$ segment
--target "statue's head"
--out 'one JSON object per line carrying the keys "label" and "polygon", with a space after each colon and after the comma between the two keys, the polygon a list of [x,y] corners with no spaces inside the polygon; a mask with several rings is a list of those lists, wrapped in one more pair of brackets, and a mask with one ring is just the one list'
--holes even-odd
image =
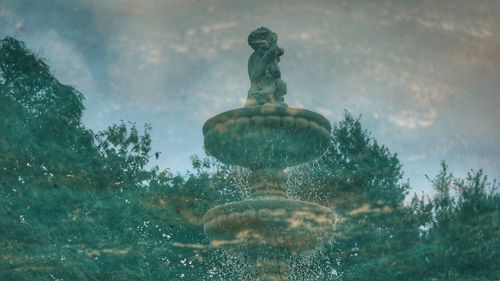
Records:
{"label": "statue's head", "polygon": [[277,34],[273,32],[269,29],[265,27],[261,27],[251,32],[248,38],[248,43],[252,49],[256,51],[260,51],[269,49],[271,45],[276,43],[277,41]]}

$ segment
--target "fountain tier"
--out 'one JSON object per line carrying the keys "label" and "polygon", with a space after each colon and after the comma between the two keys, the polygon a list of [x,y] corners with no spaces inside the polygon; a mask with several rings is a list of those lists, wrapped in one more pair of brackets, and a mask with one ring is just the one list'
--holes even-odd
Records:
{"label": "fountain tier", "polygon": [[222,205],[209,210],[204,217],[205,233],[211,241],[213,247],[222,248],[231,253],[244,253],[248,256],[262,255],[263,252],[272,253],[283,253],[287,255],[294,254],[302,250],[314,249],[324,243],[333,232],[333,212],[328,208],[311,202],[283,199],[269,199],[265,200],[249,200]]}
{"label": "fountain tier", "polygon": [[208,120],[203,127],[204,141],[206,152],[226,164],[247,167],[252,171],[248,179],[249,200],[229,203],[211,209],[204,215],[204,231],[213,247],[224,249],[227,253],[244,255],[253,266],[255,275],[251,280],[272,281],[289,280],[290,266],[287,262],[291,255],[318,247],[331,237],[334,226],[334,216],[332,210],[315,203],[289,199],[286,190],[287,175],[283,169],[316,159],[326,150],[330,142],[331,125],[328,120],[321,115],[308,110],[288,107],[284,102],[283,97],[286,93],[286,83],[282,80],[278,65],[279,57],[284,54],[284,50],[277,46],[277,35],[265,27],[261,27],[250,34],[248,42],[255,52],[251,55],[248,64],[249,75],[251,84],[245,107],[224,112]]}
{"label": "fountain tier", "polygon": [[269,104],[239,108],[222,113],[208,120],[203,127],[205,146],[207,153],[227,164],[238,165],[255,170],[265,168],[281,169],[310,161],[320,156],[329,144],[331,127],[329,121],[322,116],[309,110],[294,108],[281,104]]}

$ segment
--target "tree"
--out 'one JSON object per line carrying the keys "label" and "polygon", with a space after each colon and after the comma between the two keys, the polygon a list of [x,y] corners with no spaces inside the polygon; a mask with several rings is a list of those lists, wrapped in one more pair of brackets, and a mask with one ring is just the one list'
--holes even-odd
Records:
{"label": "tree", "polygon": [[393,208],[399,206],[403,201],[409,189],[409,184],[400,182],[403,176],[400,163],[396,154],[391,154],[385,146],[379,144],[375,139],[371,138],[368,132],[362,128],[360,118],[355,118],[346,112],[343,120],[333,128],[331,143],[327,151],[319,160],[308,167],[300,167],[300,171],[297,171],[296,176],[307,179],[299,183],[308,187],[298,190],[298,196],[307,200],[318,201],[324,204],[333,206],[336,210],[349,212],[363,207],[367,204],[374,208],[387,206]]}
{"label": "tree", "polygon": [[93,134],[81,125],[81,116],[84,109],[83,102],[83,95],[72,87],[62,84],[52,76],[46,63],[28,50],[23,43],[13,38],[8,37],[0,41],[0,153],[0,170],[1,184],[9,185],[36,181],[40,184],[49,183],[56,186],[66,182],[74,182],[74,178],[81,177],[84,169],[95,164],[97,155],[93,142]]}
{"label": "tree", "polygon": [[[111,126],[108,130],[95,134],[81,123],[83,95],[72,87],[60,83],[51,73],[46,63],[28,50],[23,43],[11,38],[0,41],[0,218],[0,280],[40,280],[53,279],[80,280],[116,278],[120,280],[131,278],[148,280],[155,271],[147,267],[145,272],[137,269],[140,264],[158,264],[161,260],[159,252],[146,256],[142,254],[160,244],[161,254],[168,252],[167,241],[158,225],[165,215],[175,218],[169,213],[159,216],[161,209],[144,205],[152,195],[172,186],[172,180],[169,174],[156,168],[147,169],[151,149],[150,128],[147,124],[141,137],[133,123],[129,128],[124,124]],[[145,188],[155,181],[157,188],[150,192]]]}
{"label": "tree", "polygon": [[57,187],[65,185],[80,188],[101,190],[120,187],[127,184],[144,185],[155,176],[156,168],[149,170],[144,169],[150,158],[151,149],[150,126],[145,124],[143,136],[139,135],[137,128],[133,122],[129,129],[123,122],[119,125],[112,125],[108,129],[97,134],[86,128],[81,121],[83,110],[83,95],[74,88],[61,83],[50,73],[50,69],[46,63],[26,48],[24,43],[8,37],[0,41],[0,133],[0,178],[0,185],[16,185],[28,183]]}
{"label": "tree", "polygon": [[144,129],[144,135],[140,135],[134,123],[132,123],[129,129],[123,121],[120,125],[114,124],[104,131],[100,132],[96,134],[96,145],[99,155],[102,159],[103,166],[100,168],[106,171],[106,175],[102,175],[100,179],[100,185],[109,188],[123,187],[125,185],[142,186],[140,187],[149,186],[150,181],[157,177],[158,167],[154,166],[151,170],[145,169],[151,157],[151,138],[150,134],[151,128],[150,124],[145,124]]}
{"label": "tree", "polygon": [[145,125],[142,136],[134,124],[116,124],[101,132],[95,133],[84,127],[81,121],[83,95],[71,87],[61,84],[51,73],[46,63],[28,50],[23,43],[9,37],[0,42],[0,218],[0,280],[43,280],[52,279],[75,280],[160,280],[177,280],[182,274],[195,281],[209,270],[201,220],[208,208],[221,201],[216,184],[226,184],[227,174],[222,170],[212,175],[203,170],[209,167],[206,161],[200,166],[194,162],[197,172],[182,176],[171,174],[168,170],[160,171],[156,166],[148,168],[151,151],[150,125]]}
{"label": "tree", "polygon": [[419,252],[419,261],[426,261],[425,280],[496,280],[500,274],[498,263],[500,259],[500,199],[495,181],[490,182],[482,170],[475,171],[471,170],[464,179],[457,178],[449,172],[447,164],[443,161],[441,171],[431,182],[437,194],[427,205],[432,209],[432,216],[428,223],[428,229],[425,233],[425,246]]}
{"label": "tree", "polygon": [[[183,175],[148,166],[151,155],[151,127],[146,124],[142,136],[134,123],[116,124],[101,132],[95,133],[84,127],[81,121],[83,95],[73,88],[57,81],[44,61],[33,54],[20,42],[12,38],[0,42],[0,280],[180,280],[238,280],[235,270],[227,265],[238,263],[210,250],[203,234],[202,218],[209,208],[242,198],[236,171],[207,158],[192,157],[193,171]],[[500,274],[496,261],[500,259],[499,234],[500,201],[495,182],[490,183],[482,171],[472,172],[464,179],[455,178],[444,163],[442,170],[432,182],[437,194],[433,199],[414,197],[408,206],[403,201],[409,189],[409,183],[404,181],[400,161],[386,147],[377,143],[361,125],[360,119],[346,113],[344,119],[334,127],[330,147],[321,159],[307,166],[301,166],[290,170],[291,196],[330,206],[340,217],[331,243],[317,251],[314,264],[308,257],[296,260],[295,278],[325,280],[495,280]]]}
{"label": "tree", "polygon": [[360,120],[345,112],[344,120],[333,128],[331,145],[321,159],[307,167],[301,167],[291,175],[299,180],[296,195],[307,200],[314,201],[330,206],[339,216],[339,221],[332,243],[323,250],[323,258],[320,267],[315,269],[323,273],[325,280],[332,276],[331,272],[336,272],[338,280],[404,280],[408,272],[405,254],[410,243],[419,239],[419,227],[424,216],[408,206],[404,206],[403,201],[409,189],[409,183],[402,182],[403,174],[397,154],[391,154],[385,146],[378,144],[361,125]]}

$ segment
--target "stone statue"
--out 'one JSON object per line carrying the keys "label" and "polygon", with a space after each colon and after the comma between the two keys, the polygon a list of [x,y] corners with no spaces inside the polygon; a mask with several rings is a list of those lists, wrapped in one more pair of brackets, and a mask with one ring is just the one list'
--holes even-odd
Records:
{"label": "stone statue", "polygon": [[266,103],[279,103],[285,105],[283,96],[286,94],[287,89],[286,84],[281,78],[281,74],[278,65],[280,58],[284,53],[284,49],[277,46],[277,34],[265,27],[261,27],[249,33],[248,44],[255,51],[250,57],[248,63],[248,71],[251,84],[245,106],[262,105]]}
{"label": "stone statue", "polygon": [[285,50],[277,46],[277,35],[265,27],[261,27],[252,32],[248,38],[248,43],[255,52],[249,57],[248,68],[251,84],[245,106],[221,113],[207,120],[203,127],[204,145],[206,152],[227,165],[245,167],[250,171],[245,188],[249,195],[246,199],[217,206],[207,211],[203,218],[204,232],[209,240],[212,248],[221,249],[232,258],[241,259],[249,272],[243,270],[244,280],[289,281],[294,272],[290,256],[318,249],[332,238],[336,222],[336,216],[330,208],[314,203],[289,198],[287,190],[287,167],[292,167],[314,160],[324,154],[331,142],[331,123],[320,114],[304,109],[288,107],[284,102],[286,91],[286,84],[281,79],[278,63]]}

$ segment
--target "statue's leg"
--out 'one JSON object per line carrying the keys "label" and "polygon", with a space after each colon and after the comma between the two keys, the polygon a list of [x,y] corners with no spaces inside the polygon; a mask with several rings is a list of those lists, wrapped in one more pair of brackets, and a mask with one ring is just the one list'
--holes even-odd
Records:
{"label": "statue's leg", "polygon": [[284,95],[286,94],[287,90],[287,84],[281,79],[277,79],[275,83],[276,93],[275,95],[276,97],[277,102],[284,102]]}

